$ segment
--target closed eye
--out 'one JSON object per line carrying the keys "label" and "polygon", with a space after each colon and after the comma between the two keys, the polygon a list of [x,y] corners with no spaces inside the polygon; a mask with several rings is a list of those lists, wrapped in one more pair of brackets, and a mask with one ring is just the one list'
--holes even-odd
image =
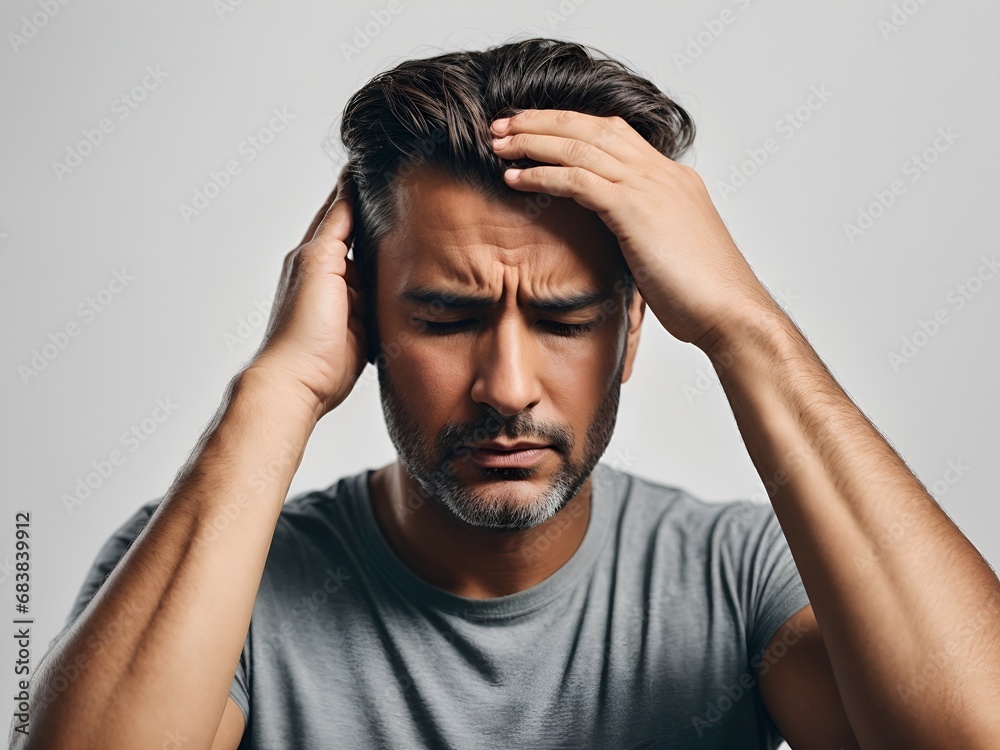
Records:
{"label": "closed eye", "polygon": [[[415,319],[426,327],[426,330],[433,335],[445,335],[467,331],[479,322],[474,319],[468,319],[457,321],[437,322]],[[540,325],[544,326],[551,333],[561,336],[578,336],[588,332],[598,327],[600,320],[579,324],[569,324],[556,321],[540,321]]]}

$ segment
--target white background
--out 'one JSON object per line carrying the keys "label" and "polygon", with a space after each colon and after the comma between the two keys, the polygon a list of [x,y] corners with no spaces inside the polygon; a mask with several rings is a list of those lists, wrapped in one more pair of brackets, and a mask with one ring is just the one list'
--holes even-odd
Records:
{"label": "white background", "polygon": [[[1000,280],[986,280],[961,310],[948,299],[997,252],[998,71],[1000,8],[992,2],[729,2],[655,4],[619,1],[467,3],[402,1],[385,28],[368,22],[386,5],[244,2],[225,13],[208,1],[151,8],[127,2],[71,2],[49,18],[38,1],[5,3],[0,22],[6,41],[0,49],[0,235],[4,488],[0,540],[0,611],[13,612],[14,511],[31,511],[33,662],[61,627],[86,571],[104,540],[142,503],[162,495],[215,411],[227,383],[260,342],[260,320],[241,345],[226,340],[274,290],[283,257],[298,241],[335,181],[342,159],[325,141],[349,96],[371,76],[405,58],[541,35],[584,42],[635,66],[688,109],[697,123],[696,147],[686,160],[702,174],[734,238],[761,279],[786,306],[840,382],[993,565],[1000,561],[996,491],[998,480],[997,322],[1000,318]],[[647,314],[634,377],[623,389],[617,429],[604,461],[715,501],[753,496],[763,490],[719,385],[698,376],[712,372],[704,354],[674,340]],[[291,488],[293,494],[393,460],[371,365],[347,401],[319,424]],[[115,449],[126,458],[89,498],[68,510],[63,497]],[[185,220],[179,208],[234,158],[242,170],[199,214]],[[896,179],[906,188],[866,231],[850,240],[844,229]],[[151,415],[158,397],[178,407],[133,453],[120,435]],[[889,359],[942,307],[948,318],[907,363],[894,368]],[[123,269],[135,279],[89,320],[76,311]],[[75,321],[80,333],[27,380],[23,370],[56,333]],[[293,118],[251,162],[243,141],[268,124],[276,107]],[[55,167],[105,117],[112,131],[68,173]],[[735,193],[722,186],[770,136],[779,145]],[[13,639],[0,639],[4,684],[13,684]],[[123,118],[121,96],[144,84],[146,96]],[[943,481],[950,461],[967,467],[957,482]],[[807,106],[813,86],[830,94],[818,109]],[[958,136],[946,149],[933,146],[940,128]],[[928,149],[934,161],[922,172],[910,159]],[[166,74],[154,88],[146,66]]]}

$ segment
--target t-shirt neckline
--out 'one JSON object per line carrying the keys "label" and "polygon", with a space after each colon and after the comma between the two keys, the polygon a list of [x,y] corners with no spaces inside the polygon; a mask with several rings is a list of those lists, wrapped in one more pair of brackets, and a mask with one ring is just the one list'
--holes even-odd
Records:
{"label": "t-shirt neckline", "polygon": [[353,496],[358,504],[361,530],[370,559],[382,575],[412,598],[438,609],[473,619],[498,619],[524,614],[546,604],[570,589],[594,562],[607,537],[614,493],[612,487],[615,471],[599,462],[591,472],[591,512],[583,539],[569,560],[547,578],[527,589],[508,595],[486,599],[477,599],[457,595],[428,582],[411,570],[396,554],[384,536],[375,516],[369,489],[369,477],[375,470],[370,468],[354,476]]}

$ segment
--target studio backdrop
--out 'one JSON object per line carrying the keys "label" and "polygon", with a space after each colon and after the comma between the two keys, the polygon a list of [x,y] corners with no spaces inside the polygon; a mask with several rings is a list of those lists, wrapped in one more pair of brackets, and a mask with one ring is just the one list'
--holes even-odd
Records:
{"label": "studio backdrop", "polygon": [[[270,3],[234,0],[153,6],[137,3],[11,0],[0,14],[5,43],[0,51],[0,315],[3,321],[3,513],[0,522],[0,605],[7,621],[31,620],[30,661],[35,665],[59,630],[99,546],[143,503],[163,495],[218,406],[227,383],[254,352],[262,337],[284,255],[297,244],[345,163],[338,121],[347,98],[372,76],[401,60],[539,35],[582,42],[624,62],[648,77],[690,112],[697,126],[696,144],[684,161],[698,171],[742,253],[847,391],[991,564],[1000,563],[1000,456],[998,206],[1000,9],[994,2],[719,0],[710,3],[583,0],[463,2]],[[603,462],[714,501],[744,498],[768,502],[710,362],[698,349],[674,339],[647,314],[633,377],[623,386],[617,427]],[[319,422],[290,492],[327,487],[342,476],[395,458],[380,409],[376,371],[370,364],[347,401]],[[16,598],[16,519],[22,512],[31,550],[27,603]],[[4,695],[13,695],[18,648],[13,637],[0,638]],[[0,710],[7,728],[14,703]]]}

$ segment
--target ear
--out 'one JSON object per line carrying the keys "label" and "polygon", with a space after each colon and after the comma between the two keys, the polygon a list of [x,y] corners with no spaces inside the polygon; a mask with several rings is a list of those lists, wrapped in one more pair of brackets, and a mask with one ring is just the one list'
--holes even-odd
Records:
{"label": "ear", "polygon": [[630,378],[639,341],[646,304],[636,287],[628,313],[629,321],[627,333],[627,340],[625,358],[621,382],[625,383]]}

